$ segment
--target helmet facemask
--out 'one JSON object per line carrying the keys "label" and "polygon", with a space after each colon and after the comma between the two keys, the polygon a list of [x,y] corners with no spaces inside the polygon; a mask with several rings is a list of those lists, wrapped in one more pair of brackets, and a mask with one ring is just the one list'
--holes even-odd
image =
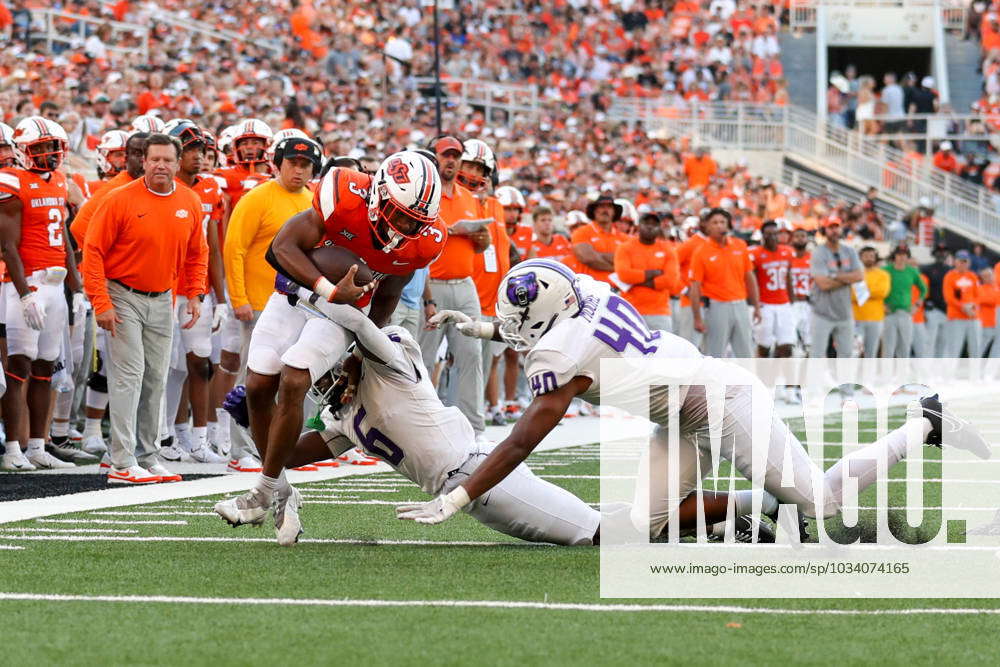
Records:
{"label": "helmet facemask", "polygon": [[[383,191],[379,195],[380,203],[376,210],[369,216],[374,235],[382,247],[383,252],[389,252],[399,247],[408,240],[414,240],[419,238],[424,228],[433,223],[435,218],[404,207]],[[412,224],[406,227],[401,224],[408,221]],[[380,190],[384,190],[384,186],[380,186]]]}
{"label": "helmet facemask", "polygon": [[65,152],[65,144],[61,139],[51,136],[48,136],[21,147],[25,160],[25,168],[32,171],[43,172],[53,172],[62,164]]}

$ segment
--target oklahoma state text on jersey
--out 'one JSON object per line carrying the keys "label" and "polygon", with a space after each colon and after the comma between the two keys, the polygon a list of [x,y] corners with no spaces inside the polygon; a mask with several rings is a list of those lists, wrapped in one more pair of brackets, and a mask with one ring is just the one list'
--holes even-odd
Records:
{"label": "oklahoma state text on jersey", "polygon": [[333,168],[323,179],[313,198],[313,207],[321,216],[326,232],[323,240],[354,252],[376,275],[376,279],[389,275],[407,275],[431,263],[442,251],[447,234],[446,228],[440,219],[425,228],[418,239],[405,241],[401,246],[387,253],[376,246],[368,216],[367,199],[372,177],[346,168]]}
{"label": "oklahoma state text on jersey", "polygon": [[[50,267],[65,266],[64,224],[67,214],[66,203],[67,189],[65,176],[60,172],[50,172],[48,179],[30,171],[14,168],[0,169],[0,202],[14,198],[19,199],[22,205],[21,236],[18,250],[24,267],[25,275]],[[4,281],[9,283],[9,277],[4,276]]]}

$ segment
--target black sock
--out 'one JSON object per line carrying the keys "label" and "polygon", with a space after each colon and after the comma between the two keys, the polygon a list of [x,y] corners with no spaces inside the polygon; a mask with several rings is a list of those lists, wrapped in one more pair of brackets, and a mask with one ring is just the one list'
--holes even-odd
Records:
{"label": "black sock", "polygon": [[57,446],[62,446],[68,444],[68,436],[50,436],[51,441],[52,445]]}

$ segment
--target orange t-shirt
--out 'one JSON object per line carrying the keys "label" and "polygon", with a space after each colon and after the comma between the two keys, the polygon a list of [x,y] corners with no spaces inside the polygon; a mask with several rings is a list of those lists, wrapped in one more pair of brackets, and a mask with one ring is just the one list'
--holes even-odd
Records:
{"label": "orange t-shirt", "polygon": [[115,279],[135,289],[152,292],[160,292],[174,289],[179,274],[184,276],[183,284],[177,292],[191,299],[202,293],[207,282],[208,251],[201,225],[201,201],[192,189],[177,184],[171,194],[161,195],[149,191],[141,178],[112,192],[95,213],[86,236],[84,252],[88,259],[84,271],[84,286],[96,313],[100,314],[112,308],[105,280]]}
{"label": "orange t-shirt", "polygon": [[[573,245],[588,243],[596,252],[608,253],[613,256],[620,244],[628,238],[626,237],[612,227],[609,231],[605,231],[592,221],[588,224],[578,227],[572,234],[571,240]],[[606,283],[611,271],[602,271],[590,268],[574,257],[574,264],[570,266],[578,273],[589,275]]]}
{"label": "orange t-shirt", "polygon": [[[690,283],[690,266],[693,255],[707,240],[706,236],[698,232],[686,240],[676,248],[680,270],[681,280],[681,284],[677,292],[679,293],[687,288]],[[680,295],[679,305],[683,307],[690,305],[690,300],[686,292]]]}
{"label": "orange t-shirt", "polygon": [[691,260],[691,280],[701,282],[701,295],[716,301],[734,301],[747,299],[746,273],[753,269],[746,243],[734,237],[727,236],[724,245],[720,245],[708,239],[694,254]]}
{"label": "orange t-shirt", "polygon": [[[640,242],[638,238],[633,238],[620,245],[616,251],[614,260],[615,272],[622,281],[634,285],[622,295],[641,315],[669,315],[671,311],[669,302],[671,292],[676,291],[680,284],[680,273],[676,252],[670,243],[661,239],[647,245]],[[646,270],[660,270],[663,274],[653,279],[653,289],[643,285]]]}
{"label": "orange t-shirt", "polygon": [[[47,179],[37,173],[16,168],[0,169],[0,201],[18,199],[21,203],[21,224],[18,251],[23,267],[24,276],[29,276],[34,272],[45,268],[66,266],[66,250],[64,233],[67,210],[66,206],[67,188],[66,178],[61,172],[52,171]],[[3,282],[11,281],[5,270]]]}
{"label": "orange t-shirt", "polygon": [[495,316],[498,289],[502,278],[510,268],[510,250],[511,240],[507,233],[503,218],[503,209],[496,197],[490,197],[480,205],[481,218],[491,217],[494,221],[489,226],[491,238],[491,246],[482,253],[475,254],[473,258],[473,279],[475,283],[480,302],[482,314],[490,317]]}
{"label": "orange t-shirt", "polygon": [[[459,279],[469,277],[473,275],[475,248],[473,242],[465,236],[454,236],[449,234],[441,254],[430,266],[430,278],[441,280]],[[478,200],[464,187],[455,182],[452,196],[442,193],[440,208],[440,217],[444,224],[449,228],[459,221],[480,219]]]}
{"label": "orange t-shirt", "polygon": [[945,276],[942,285],[942,292],[947,305],[947,319],[952,320],[961,320],[976,319],[976,315],[968,316],[961,307],[965,304],[973,304],[978,306],[980,284],[977,275],[970,271],[962,272],[952,268]]}
{"label": "orange t-shirt", "polygon": [[684,170],[688,180],[688,188],[702,188],[708,185],[711,177],[717,173],[718,169],[716,162],[707,155],[700,159],[694,156],[689,156],[684,162]]}
{"label": "orange t-shirt", "polygon": [[987,328],[992,328],[996,326],[996,310],[998,305],[1000,305],[1000,287],[995,284],[981,284],[979,288],[979,319],[982,327]]}
{"label": "orange t-shirt", "polygon": [[93,193],[90,199],[81,207],[70,226],[70,230],[79,247],[83,248],[88,228],[93,215],[110,193],[117,188],[125,185],[133,180],[124,169],[111,179],[105,182],[101,189]]}
{"label": "orange t-shirt", "polygon": [[571,261],[575,261],[572,251],[572,247],[568,239],[561,234],[553,233],[552,237],[549,244],[544,244],[539,237],[535,236],[532,247],[536,257],[541,258],[549,258],[571,265]]}

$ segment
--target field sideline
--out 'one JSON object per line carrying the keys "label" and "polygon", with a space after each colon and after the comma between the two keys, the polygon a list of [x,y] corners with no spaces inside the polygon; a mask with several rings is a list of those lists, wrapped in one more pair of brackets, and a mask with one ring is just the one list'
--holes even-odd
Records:
{"label": "field sideline", "polygon": [[[393,519],[392,504],[426,497],[399,475],[379,471],[304,484],[306,536],[293,550],[276,547],[271,529],[230,528],[210,511],[218,496],[163,499],[140,505],[97,508],[0,524],[0,559],[7,560],[9,577],[0,578],[0,613],[12,621],[3,632],[8,663],[200,664],[227,665],[272,662],[338,662],[350,660],[399,664],[459,664],[473,660],[563,664],[587,661],[604,664],[649,661],[745,664],[749,655],[811,663],[837,659],[891,663],[966,662],[996,656],[995,626],[1000,602],[993,600],[611,600],[598,597],[598,549],[527,545],[499,535],[462,516],[438,527],[423,527]],[[599,499],[599,446],[588,444],[534,453],[529,462],[538,474],[596,504]],[[925,461],[932,466],[938,450],[924,449]],[[871,494],[861,496],[862,507],[873,503]]]}

